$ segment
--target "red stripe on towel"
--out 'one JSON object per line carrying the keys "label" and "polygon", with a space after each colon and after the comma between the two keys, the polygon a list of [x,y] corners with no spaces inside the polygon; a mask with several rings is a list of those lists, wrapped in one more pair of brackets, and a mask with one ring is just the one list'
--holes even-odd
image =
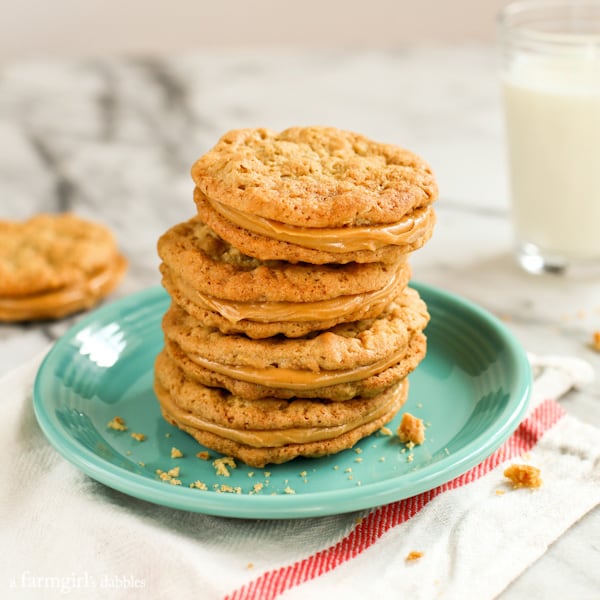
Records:
{"label": "red stripe on towel", "polygon": [[269,571],[227,595],[224,600],[272,600],[287,590],[318,577],[360,554],[372,545],[388,530],[409,520],[434,498],[447,490],[455,489],[478,479],[506,461],[533,448],[544,434],[556,424],[566,413],[555,400],[547,400],[536,407],[530,416],[524,419],[509,439],[497,450],[481,463],[458,477],[429,491],[378,508],[370,513],[347,535],[336,544],[292,564]]}

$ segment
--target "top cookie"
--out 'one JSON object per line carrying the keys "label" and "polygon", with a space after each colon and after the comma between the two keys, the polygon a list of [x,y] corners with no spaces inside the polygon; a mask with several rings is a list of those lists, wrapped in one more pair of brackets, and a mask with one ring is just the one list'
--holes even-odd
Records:
{"label": "top cookie", "polygon": [[244,129],[231,131],[224,135],[214,147],[192,165],[192,177],[198,188],[209,198],[238,210],[291,225],[317,228],[322,227],[359,226],[395,223],[416,208],[431,204],[437,197],[437,185],[429,166],[420,158],[411,152],[394,145],[376,142],[358,134],[329,127],[294,127],[279,133],[266,129]]}

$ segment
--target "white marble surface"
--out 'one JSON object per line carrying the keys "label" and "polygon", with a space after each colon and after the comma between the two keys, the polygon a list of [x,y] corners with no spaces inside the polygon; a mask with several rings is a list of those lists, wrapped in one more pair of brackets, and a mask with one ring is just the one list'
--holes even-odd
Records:
{"label": "white marble surface", "polygon": [[[110,225],[130,261],[129,273],[113,299],[159,283],[155,240],[169,226],[194,214],[189,166],[228,128],[264,125],[278,130],[294,124],[330,124],[409,147],[428,159],[437,174],[441,191],[436,232],[431,242],[411,258],[415,278],[460,294],[500,316],[529,351],[583,357],[600,373],[600,354],[588,347],[593,331],[600,329],[600,281],[529,276],[519,270],[512,257],[503,130],[494,50],[488,47],[404,47],[392,52],[206,52],[194,55],[129,60],[37,61],[6,65],[0,69],[0,218],[24,218],[37,211],[72,210]],[[600,598],[600,508],[596,508],[549,548],[547,553],[500,596],[506,600],[530,598]],[[53,324],[0,325],[0,375],[36,354],[79,317]],[[570,394],[562,403],[571,414],[600,427],[600,380],[584,390]]]}

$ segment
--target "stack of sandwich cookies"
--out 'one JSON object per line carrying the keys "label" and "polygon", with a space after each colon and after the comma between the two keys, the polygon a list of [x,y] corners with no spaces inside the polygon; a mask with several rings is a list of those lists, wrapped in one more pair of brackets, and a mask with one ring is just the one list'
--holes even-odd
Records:
{"label": "stack of sandwich cookies", "polygon": [[408,375],[426,355],[427,308],[416,292],[406,287],[411,276],[407,256],[429,239],[435,219],[431,205],[437,192],[432,174],[424,162],[405,150],[372,142],[358,135],[329,128],[296,128],[277,134],[264,130],[244,130],[227,133],[192,169],[198,215],[168,230],[158,242],[163,284],[173,301],[162,322],[166,343],[155,364],[155,389],[164,417],[208,447],[236,457],[253,466],[284,462],[299,456],[317,457],[344,450],[390,421],[408,397]]}
{"label": "stack of sandwich cookies", "polygon": [[105,226],[68,214],[40,214],[24,222],[0,221],[0,321],[12,322],[17,321],[60,318],[81,310],[92,307],[116,288],[127,268],[127,261],[119,252],[113,235]]}

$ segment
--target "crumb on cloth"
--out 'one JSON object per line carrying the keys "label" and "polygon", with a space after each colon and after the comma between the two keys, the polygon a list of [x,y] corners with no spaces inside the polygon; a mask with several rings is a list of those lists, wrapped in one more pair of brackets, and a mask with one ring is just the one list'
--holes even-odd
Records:
{"label": "crumb on cloth", "polygon": [[405,559],[408,563],[409,562],[415,561],[421,558],[424,554],[423,552],[414,550],[410,552],[409,552]]}
{"label": "crumb on cloth", "polygon": [[530,465],[520,464],[511,464],[504,472],[504,476],[508,478],[512,484],[512,488],[528,488],[532,489],[539,488],[542,484],[542,480],[540,476],[540,469],[537,468]]}

